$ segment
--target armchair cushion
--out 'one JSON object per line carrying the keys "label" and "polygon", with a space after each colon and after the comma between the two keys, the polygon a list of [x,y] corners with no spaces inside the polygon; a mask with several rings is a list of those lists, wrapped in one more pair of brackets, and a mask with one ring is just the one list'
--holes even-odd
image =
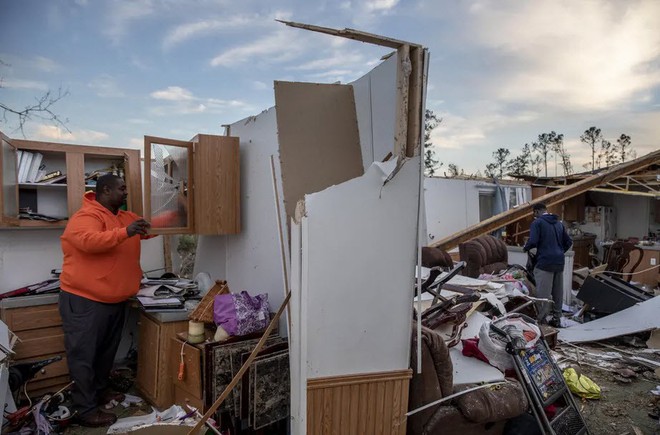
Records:
{"label": "armchair cushion", "polygon": [[508,252],[505,243],[501,240],[489,235],[484,235],[464,243],[459,244],[459,252],[461,261],[468,263],[463,271],[463,275],[476,278],[483,273],[496,273],[508,267]]}

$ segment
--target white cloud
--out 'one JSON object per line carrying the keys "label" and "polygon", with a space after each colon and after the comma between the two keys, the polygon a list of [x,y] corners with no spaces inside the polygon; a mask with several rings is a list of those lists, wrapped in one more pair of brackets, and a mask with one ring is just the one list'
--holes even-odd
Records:
{"label": "white cloud", "polygon": [[191,91],[177,86],[170,86],[163,90],[155,91],[150,94],[152,98],[160,100],[177,101],[190,101],[195,99]]}
{"label": "white cloud", "polygon": [[256,90],[264,90],[268,89],[268,85],[265,83],[261,81],[254,81],[252,84],[252,88]]}
{"label": "white cloud", "polygon": [[[331,56],[313,60],[291,67],[292,70],[325,70],[330,68],[345,67],[352,64],[363,66],[365,62],[364,57],[362,54],[356,51],[333,50]],[[341,38],[332,38],[336,40]]]}
{"label": "white cloud", "polygon": [[399,0],[370,0],[365,3],[365,8],[369,11],[385,11],[389,10],[393,8],[398,4]]}
{"label": "white cloud", "polygon": [[50,140],[72,142],[82,144],[98,144],[103,142],[109,138],[109,135],[105,133],[92,130],[86,130],[84,129],[68,131],[58,126],[41,124],[37,128],[35,134],[35,139],[42,140]]}
{"label": "white cloud", "polygon": [[280,29],[261,38],[251,42],[231,48],[213,58],[210,62],[211,66],[219,66],[226,67],[239,66],[249,61],[257,59],[261,62],[274,63],[295,59],[305,50],[307,39],[301,38],[296,33],[290,29]]}
{"label": "white cloud", "polygon": [[228,100],[213,98],[206,98],[196,97],[190,90],[176,86],[170,86],[165,89],[152,92],[150,95],[153,99],[167,101],[169,104],[162,106],[151,107],[152,113],[160,116],[174,113],[181,114],[189,114],[209,112],[212,113],[222,113],[232,109],[251,110],[251,106],[244,102],[239,100]]}
{"label": "white cloud", "polygon": [[116,81],[115,78],[110,75],[106,74],[102,74],[93,80],[87,85],[96,92],[98,96],[106,98],[113,97],[122,97],[125,95],[123,91]]}
{"label": "white cloud", "polygon": [[648,98],[652,88],[660,84],[660,70],[650,67],[660,59],[660,3],[654,2],[552,1],[518,2],[483,1],[474,4],[470,16],[471,37],[477,44],[493,53],[499,53],[501,61],[512,65],[505,74],[497,74],[489,86],[493,97],[506,101],[567,108],[571,110],[608,110],[615,106],[628,105],[640,99]]}
{"label": "white cloud", "polygon": [[26,80],[9,78],[0,78],[0,88],[17,89],[29,89],[43,91],[48,91],[48,86],[46,83],[39,81]]}
{"label": "white cloud", "polygon": [[110,40],[113,44],[117,44],[121,41],[128,31],[129,26],[135,21],[151,15],[155,10],[152,0],[133,0],[129,1],[113,0],[108,3],[107,12],[107,22],[102,31]]}
{"label": "white cloud", "polygon": [[255,25],[255,17],[241,16],[234,16],[229,18],[215,19],[207,19],[188,23],[177,26],[169,32],[164,39],[163,44],[164,49],[169,49],[188,40],[228,30],[233,30]]}

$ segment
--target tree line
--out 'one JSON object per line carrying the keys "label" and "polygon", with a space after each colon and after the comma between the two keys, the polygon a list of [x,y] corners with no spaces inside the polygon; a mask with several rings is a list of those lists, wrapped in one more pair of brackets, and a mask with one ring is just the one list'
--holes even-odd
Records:
{"label": "tree line", "polygon": [[[501,147],[492,153],[493,161],[487,164],[483,174],[479,169],[476,173],[468,174],[454,163],[448,163],[442,175],[450,177],[465,176],[496,178],[501,178],[507,175],[515,175],[548,176],[548,162],[554,157],[556,163],[565,176],[573,174],[574,170],[570,155],[564,143],[564,134],[552,131],[539,134],[535,141],[524,144],[518,154],[512,155],[510,148]],[[579,140],[590,149],[591,161],[583,165],[585,170],[595,171],[600,168],[607,167],[636,158],[636,153],[632,147],[631,137],[623,133],[613,142],[604,137],[600,128],[593,126],[585,130]],[[439,175],[438,171],[444,166],[444,162],[440,162],[430,140],[432,131],[443,121],[427,108],[425,115],[424,154],[425,170],[425,176]]]}

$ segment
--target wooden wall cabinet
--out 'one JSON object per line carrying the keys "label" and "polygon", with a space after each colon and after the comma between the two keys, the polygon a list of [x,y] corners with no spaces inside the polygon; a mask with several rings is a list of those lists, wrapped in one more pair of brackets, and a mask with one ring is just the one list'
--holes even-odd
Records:
{"label": "wooden wall cabinet", "polygon": [[136,380],[137,388],[144,397],[157,407],[162,409],[171,406],[174,402],[173,375],[179,364],[179,359],[171,359],[170,347],[178,332],[188,331],[188,321],[162,322],[147,313],[141,312],[138,324],[139,337],[138,346],[138,364]]}
{"label": "wooden wall cabinet", "polygon": [[214,235],[239,233],[241,228],[240,203],[240,185],[239,138],[235,137],[199,134],[190,141],[183,141],[149,136],[145,136],[145,174],[150,174],[145,179],[145,218],[152,223],[152,232],[156,234],[203,234]]}
{"label": "wooden wall cabinet", "polygon": [[64,343],[64,334],[62,328],[62,323],[57,302],[48,304],[16,308],[2,308],[0,316],[7,325],[10,331],[17,335],[20,340],[14,347],[15,354],[12,359],[14,363],[34,362],[60,355],[62,359],[43,368],[27,385],[27,392],[33,397],[48,392],[56,391],[70,382]]}
{"label": "wooden wall cabinet", "polygon": [[[51,222],[40,220],[18,219],[19,208],[30,207],[33,212],[57,217],[68,218],[82,206],[83,194],[95,186],[86,183],[86,174],[113,166],[123,171],[128,191],[127,209],[142,216],[142,188],[140,158],[140,150],[66,144],[12,139],[0,133],[2,150],[0,154],[0,166],[2,170],[2,188],[0,192],[0,227],[63,228],[66,224],[66,220]],[[19,168],[17,157],[19,150],[43,155],[42,163],[46,172],[59,171],[67,177],[63,182],[50,184],[18,182]]]}

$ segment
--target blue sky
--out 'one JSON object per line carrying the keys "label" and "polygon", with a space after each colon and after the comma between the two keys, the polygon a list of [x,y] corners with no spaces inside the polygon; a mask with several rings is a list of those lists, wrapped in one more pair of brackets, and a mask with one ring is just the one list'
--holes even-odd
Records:
{"label": "blue sky", "polygon": [[[566,146],[578,171],[591,155],[578,138],[592,124],[601,128],[605,137],[613,142],[622,132],[630,135],[639,156],[660,147],[660,1],[485,0],[245,1],[107,0],[5,0],[0,3],[0,102],[22,109],[47,90],[67,89],[70,94],[56,105],[57,114],[68,119],[67,130],[36,120],[26,125],[25,134],[28,139],[140,148],[144,134],[186,140],[198,133],[222,133],[221,126],[258,113],[274,104],[273,80],[349,82],[369,71],[389,49],[289,28],[273,20],[279,18],[339,28],[349,27],[423,44],[432,52],[426,105],[444,120],[432,137],[441,162],[454,163],[468,172],[484,169],[495,149],[506,146],[516,155],[524,143],[535,141],[537,134],[554,130],[565,135]],[[0,125],[0,129],[11,137],[21,137],[10,114]]]}

